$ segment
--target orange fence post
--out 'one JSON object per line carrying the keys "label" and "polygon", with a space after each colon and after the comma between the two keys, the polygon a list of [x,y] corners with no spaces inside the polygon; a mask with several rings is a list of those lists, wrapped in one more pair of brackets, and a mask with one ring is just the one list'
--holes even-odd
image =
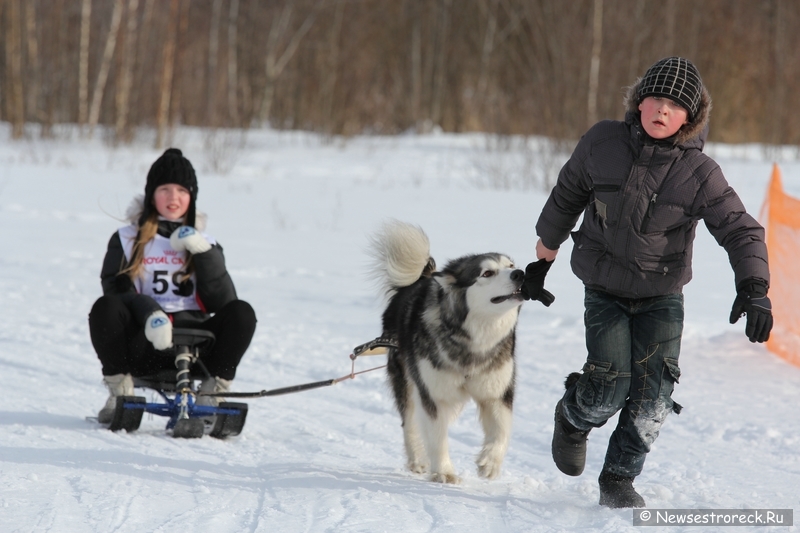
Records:
{"label": "orange fence post", "polygon": [[766,344],[770,351],[795,365],[800,366],[800,201],[784,193],[779,166],[774,164],[768,193],[762,213],[766,211],[766,227],[771,279],[769,294],[772,304],[775,323],[770,338]]}

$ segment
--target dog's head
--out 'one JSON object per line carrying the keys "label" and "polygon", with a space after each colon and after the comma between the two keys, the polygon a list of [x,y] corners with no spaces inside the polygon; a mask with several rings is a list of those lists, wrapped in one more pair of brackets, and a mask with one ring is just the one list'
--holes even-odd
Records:
{"label": "dog's head", "polygon": [[462,294],[464,302],[469,310],[481,314],[502,314],[521,305],[523,300],[520,290],[524,277],[524,272],[516,267],[508,256],[496,253],[489,253],[477,255],[466,256],[449,262],[442,271],[434,274],[435,278],[447,292]]}

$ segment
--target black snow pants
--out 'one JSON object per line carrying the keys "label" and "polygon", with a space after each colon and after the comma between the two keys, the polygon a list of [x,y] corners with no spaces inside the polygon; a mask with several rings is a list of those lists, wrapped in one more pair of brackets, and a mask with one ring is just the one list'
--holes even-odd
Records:
{"label": "black snow pants", "polygon": [[[170,351],[157,351],[145,337],[144,328],[139,324],[119,297],[109,295],[98,298],[89,315],[89,325],[91,340],[102,366],[102,375],[111,375],[129,373],[134,376],[147,376],[168,369],[175,369],[174,356]],[[252,339],[256,325],[255,310],[244,300],[234,300],[223,307],[213,316],[199,322],[184,325],[177,322],[176,327],[182,326],[211,331],[217,337],[213,347],[205,353],[201,350],[200,359],[211,375],[230,380],[235,377],[237,367]]]}

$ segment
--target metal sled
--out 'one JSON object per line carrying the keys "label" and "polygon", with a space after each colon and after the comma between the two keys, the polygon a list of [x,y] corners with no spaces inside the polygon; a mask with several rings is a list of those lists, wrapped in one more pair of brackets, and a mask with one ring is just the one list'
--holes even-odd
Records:
{"label": "metal sled", "polygon": [[205,433],[205,420],[214,419],[213,427],[209,433],[212,437],[223,438],[240,434],[244,426],[248,408],[247,403],[231,402],[220,402],[217,407],[196,405],[197,392],[194,388],[194,382],[208,376],[191,374],[190,368],[198,359],[201,349],[208,350],[216,340],[212,332],[198,329],[174,328],[173,333],[176,372],[164,371],[151,376],[134,377],[134,386],[154,389],[164,398],[164,403],[148,403],[144,397],[134,396],[126,396],[118,397],[113,418],[108,428],[113,431],[124,430],[131,432],[139,428],[144,412],[169,417],[166,427],[177,438],[201,438]]}

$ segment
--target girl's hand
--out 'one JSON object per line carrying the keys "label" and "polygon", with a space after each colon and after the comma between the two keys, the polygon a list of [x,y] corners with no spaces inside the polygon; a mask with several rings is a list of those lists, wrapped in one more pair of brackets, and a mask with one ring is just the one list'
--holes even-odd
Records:
{"label": "girl's hand", "polygon": [[172,336],[172,324],[169,318],[164,311],[159,310],[152,313],[148,316],[145,322],[145,337],[152,343],[154,348],[159,351],[168,349],[173,346]]}
{"label": "girl's hand", "polygon": [[173,249],[177,251],[187,251],[192,254],[196,255],[210,250],[212,246],[196,229],[190,226],[181,226],[174,231],[170,237],[170,243]]}

